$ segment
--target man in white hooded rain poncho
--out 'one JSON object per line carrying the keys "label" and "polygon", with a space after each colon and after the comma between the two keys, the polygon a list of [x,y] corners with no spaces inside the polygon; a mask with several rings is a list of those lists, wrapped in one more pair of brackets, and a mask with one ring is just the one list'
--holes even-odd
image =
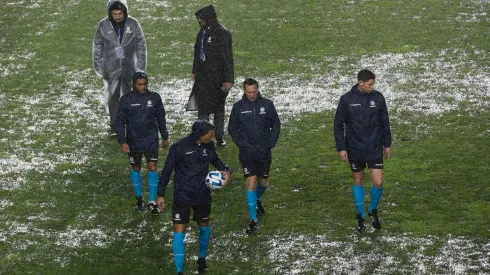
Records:
{"label": "man in white hooded rain poncho", "polygon": [[93,42],[93,62],[96,73],[104,78],[104,103],[110,116],[111,135],[115,134],[114,125],[114,119],[119,101],[120,97],[131,90],[132,86],[132,75],[137,71],[146,71],[146,62],[147,56],[146,43],[142,29],[138,21],[134,18],[128,15],[128,6],[125,0],[109,0],[107,5],[108,17],[103,19],[99,22]]}

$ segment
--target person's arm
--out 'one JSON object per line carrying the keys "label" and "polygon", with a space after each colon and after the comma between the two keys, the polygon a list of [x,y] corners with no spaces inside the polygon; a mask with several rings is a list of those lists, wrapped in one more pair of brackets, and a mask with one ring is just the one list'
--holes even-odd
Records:
{"label": "person's arm", "polygon": [[200,45],[199,40],[200,42],[200,37],[202,34],[202,29],[201,29],[196,38],[196,41],[194,47],[194,54],[192,72],[192,77],[194,81],[196,80],[195,77],[199,70],[200,49]]}
{"label": "person's arm", "polygon": [[271,101],[271,111],[270,115],[271,125],[271,130],[269,140],[269,146],[271,149],[275,147],[279,138],[280,134],[280,130],[281,124],[277,111],[273,103]]}
{"label": "person's arm", "polygon": [[384,155],[386,159],[389,159],[391,155],[391,149],[390,149],[392,141],[390,125],[388,111],[385,99],[381,94],[381,115],[380,119],[381,123],[381,132],[383,137],[382,140],[382,144],[384,148]]}
{"label": "person's arm", "polygon": [[135,66],[137,71],[146,71],[147,55],[147,51],[146,42],[142,28],[138,21],[136,21],[136,40],[135,38],[136,44],[136,62]]}
{"label": "person's arm", "polygon": [[176,147],[175,143],[169,150],[166,160],[165,164],[162,170],[157,187],[157,194],[158,198],[157,200],[157,204],[161,211],[165,210],[164,209],[164,198],[167,186],[168,186],[170,179],[170,178],[175,167],[177,156]]}
{"label": "person's arm", "polygon": [[217,169],[225,174],[225,182],[222,184],[225,186],[227,185],[231,178],[231,171],[228,165],[226,165],[218,155],[215,148],[212,148],[210,151],[210,163]]}
{"label": "person's arm", "polygon": [[248,143],[244,140],[242,138],[240,132],[240,109],[236,103],[232,108],[229,119],[228,128],[228,132],[230,136],[239,149],[242,148],[249,147]]}
{"label": "person's arm", "polygon": [[232,36],[230,32],[225,30],[224,34],[223,39],[221,46],[222,55],[224,67],[224,85],[228,90],[233,85],[234,79],[234,60],[233,55]]}
{"label": "person's arm", "polygon": [[161,136],[163,141],[162,142],[162,148],[166,148],[168,146],[168,142],[169,134],[166,125],[165,111],[163,103],[161,98],[159,94],[155,94],[157,95],[157,103],[156,108],[155,117],[159,130]]}
{"label": "person's arm", "polygon": [[343,160],[347,157],[346,148],[345,136],[345,132],[344,125],[346,120],[347,114],[347,107],[346,105],[344,96],[342,96],[339,101],[335,116],[334,123],[334,133],[336,145],[336,149],[339,153],[344,151],[345,152],[345,156],[340,155]]}
{"label": "person's arm", "polygon": [[94,69],[99,76],[103,76],[103,63],[104,65],[103,55],[104,41],[103,36],[101,32],[101,23],[99,23],[94,37],[93,44],[93,63]]}

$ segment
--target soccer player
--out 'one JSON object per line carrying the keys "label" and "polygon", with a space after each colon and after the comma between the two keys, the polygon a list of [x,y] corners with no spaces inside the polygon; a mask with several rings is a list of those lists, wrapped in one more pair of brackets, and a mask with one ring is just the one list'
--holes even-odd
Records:
{"label": "soccer player", "polygon": [[198,273],[206,272],[208,268],[206,261],[207,250],[211,232],[209,223],[211,210],[211,203],[212,199],[210,189],[206,186],[205,181],[206,177],[209,172],[209,164],[212,164],[225,175],[225,181],[222,185],[226,186],[230,180],[231,172],[229,168],[219,157],[216,152],[215,145],[212,139],[215,133],[214,125],[205,120],[198,120],[193,123],[191,134],[175,143],[170,147],[168,155],[158,183],[158,195],[157,204],[162,212],[164,209],[164,197],[172,172],[175,171],[174,182],[174,193],[172,211],[174,233],[173,246],[174,259],[176,267],[177,274],[183,274],[185,227],[189,223],[191,208],[193,211],[193,219],[197,221],[200,230],[199,241]]}
{"label": "soccer player", "polygon": [[274,148],[279,138],[281,124],[276,110],[273,103],[268,99],[262,97],[258,89],[259,85],[255,79],[249,78],[244,81],[243,86],[244,93],[241,99],[233,105],[229,120],[228,131],[232,139],[239,149],[239,159],[241,163],[246,181],[246,198],[251,219],[246,229],[247,234],[257,229],[258,223],[257,214],[266,214],[261,198],[267,187],[270,166],[272,154],[271,149]]}
{"label": "soccer player", "polygon": [[362,232],[365,228],[364,197],[364,170],[367,164],[370,173],[373,186],[370,192],[371,199],[369,207],[368,214],[371,218],[373,227],[378,230],[382,227],[378,215],[377,206],[383,190],[383,154],[386,159],[390,158],[391,134],[387,107],[384,96],[378,91],[374,90],[375,76],[373,72],[363,68],[357,75],[358,83],[352,87],[350,91],[341,96],[336,112],[334,123],[334,132],[336,143],[336,148],[342,161],[349,161],[354,183],[353,188],[353,194],[357,215],[358,225],[357,230]]}
{"label": "soccer player", "polygon": [[150,211],[156,215],[160,213],[155,201],[158,178],[157,166],[159,143],[158,133],[162,136],[161,148],[167,148],[169,134],[166,127],[165,110],[160,95],[147,89],[148,85],[148,78],[146,73],[142,72],[136,72],[133,76],[133,90],[122,97],[117,112],[115,120],[115,127],[118,141],[121,146],[121,151],[128,154],[130,165],[131,163],[131,180],[133,184],[136,195],[136,210],[145,210],[145,203],[142,196],[141,179],[140,175],[142,156],[144,155],[147,162],[148,168],[149,202],[147,206]]}
{"label": "soccer player", "polygon": [[146,67],[147,57],[146,41],[140,24],[136,19],[128,15],[129,8],[125,0],[109,0],[107,6],[108,16],[99,22],[97,28],[93,41],[93,64],[97,75],[103,77],[104,83],[104,103],[110,116],[110,134],[115,136],[115,131],[114,122],[117,109],[120,99],[123,95],[131,91],[132,85],[132,75],[137,71],[145,71]]}

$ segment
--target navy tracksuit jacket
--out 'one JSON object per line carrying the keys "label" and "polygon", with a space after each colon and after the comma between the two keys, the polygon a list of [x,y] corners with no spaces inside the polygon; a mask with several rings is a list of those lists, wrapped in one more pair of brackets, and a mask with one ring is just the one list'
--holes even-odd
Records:
{"label": "navy tracksuit jacket", "polygon": [[271,157],[271,150],[276,144],[279,138],[281,124],[276,110],[272,101],[263,97],[259,94],[255,101],[250,101],[245,95],[237,102],[233,105],[229,120],[228,131],[234,142],[239,148],[239,155],[240,159],[260,161],[264,161]]}
{"label": "navy tracksuit jacket", "polygon": [[159,94],[147,90],[143,95],[134,90],[121,97],[114,123],[115,128],[119,144],[128,143],[131,152],[148,152],[158,150],[159,147],[158,136],[159,131],[163,140],[167,140],[169,135],[166,127],[165,110],[161,98]]}
{"label": "navy tracksuit jacket", "polygon": [[390,126],[387,108],[384,96],[380,92],[375,90],[370,93],[364,93],[359,90],[356,84],[352,89],[341,97],[336,112],[334,123],[334,132],[337,151],[347,151],[349,160],[364,161],[372,160],[383,156],[383,147],[391,147],[391,135]]}

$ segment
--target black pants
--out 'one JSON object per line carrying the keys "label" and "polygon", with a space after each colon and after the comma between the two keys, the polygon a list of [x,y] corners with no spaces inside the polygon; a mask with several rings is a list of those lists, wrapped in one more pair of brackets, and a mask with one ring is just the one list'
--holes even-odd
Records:
{"label": "black pants", "polygon": [[114,120],[117,112],[118,104],[119,106],[120,97],[131,90],[131,89],[132,88],[127,85],[123,85],[122,90],[121,87],[121,80],[119,80],[116,88],[113,95],[112,95],[108,104],[109,110],[110,120],[110,124],[111,130],[114,130]]}
{"label": "black pants", "polygon": [[[215,137],[218,139],[223,139],[224,135],[224,121],[225,113],[224,108],[222,108],[224,109],[214,113],[213,123],[215,127]],[[209,121],[210,113],[206,113],[201,111],[202,110],[198,110],[198,119],[201,120],[205,120]]]}

